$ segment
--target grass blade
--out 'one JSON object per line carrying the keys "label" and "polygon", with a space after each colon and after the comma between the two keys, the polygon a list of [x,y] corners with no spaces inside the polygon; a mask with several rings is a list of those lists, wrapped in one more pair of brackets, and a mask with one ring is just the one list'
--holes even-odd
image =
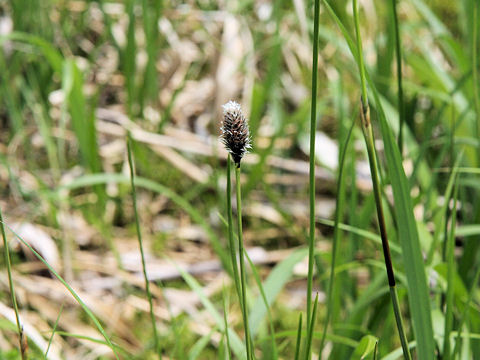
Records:
{"label": "grass blade", "polygon": [[301,342],[302,334],[302,313],[300,313],[299,318],[297,332],[296,342],[295,351],[295,355],[294,360],[298,360],[300,355]]}
{"label": "grass blade", "polygon": [[263,286],[265,293],[266,304],[261,298],[254,302],[253,309],[250,315],[251,336],[255,336],[261,321],[267,312],[269,307],[277,297],[281,290],[290,279],[293,274],[293,268],[298,263],[306,256],[307,248],[302,248],[292,253],[291,255],[275,266],[266,279]]}
{"label": "grass blade", "polygon": [[198,296],[203,305],[213,318],[218,328],[222,328],[224,332],[229,332],[230,343],[233,351],[237,358],[242,359],[242,360],[247,359],[246,354],[246,348],[236,333],[232,330],[230,328],[224,327],[224,319],[218,312],[215,307],[205,294],[202,288],[195,278],[189,274],[179,266],[174,263],[174,264],[187,284]]}
{"label": "grass blade", "polygon": [[398,235],[402,249],[402,253],[405,265],[405,271],[407,278],[408,296],[413,322],[414,333],[418,344],[417,348],[418,358],[428,360],[434,358],[435,345],[433,335],[429,294],[419,238],[411,201],[409,183],[404,171],[399,151],[392,134],[388,126],[378,94],[372,82],[369,81],[375,99],[375,103],[381,127],[382,136],[384,141],[387,168],[393,191]]}
{"label": "grass blade", "polygon": [[305,355],[305,360],[306,360],[310,359],[311,355],[311,348],[314,332],[313,330],[315,325],[316,315],[318,303],[318,294],[317,292],[315,299],[313,307],[312,315],[310,323],[308,326],[309,331],[308,331],[307,335],[307,339]]}
{"label": "grass blade", "polygon": [[106,343],[112,350],[116,359],[119,360],[116,348],[112,343],[99,321],[93,313],[81,298],[77,294],[73,289],[56,271],[36,250],[32,248],[30,244],[24,240],[12,229],[8,227],[10,231],[14,234],[16,238],[32,252],[49,270],[64,286],[81,306],[87,315],[92,321],[96,327],[105,339]]}
{"label": "grass blade", "polygon": [[64,304],[62,304],[60,308],[59,313],[56,320],[53,328],[52,333],[49,339],[48,345],[44,355],[44,358],[47,359],[48,353],[52,343],[54,335],[55,335],[58,324],[62,313]]}
{"label": "grass blade", "polygon": [[[310,324],[313,324],[312,317],[312,312],[311,308],[313,283],[314,256],[315,242],[315,145],[317,121],[316,122],[317,97],[318,63],[319,18],[320,8],[320,0],[315,0],[314,11],[314,30],[313,37],[312,68],[311,103],[310,126],[310,139],[309,162],[309,219],[308,260],[307,289],[307,317],[306,321],[307,327],[307,337],[311,337],[314,329],[310,329]],[[311,349],[307,347],[308,357]]]}
{"label": "grass blade", "polygon": [[135,169],[132,155],[131,144],[132,139],[128,135],[127,144],[127,151],[130,174],[131,187],[135,220],[135,224],[141,257],[142,269],[149,306],[150,319],[152,324],[152,328],[154,339],[154,344],[155,350],[160,360],[162,356],[159,344],[155,318],[153,304],[153,299],[152,295],[150,291],[150,283],[147,274],[145,257],[144,253],[142,235],[140,227],[140,223],[137,206],[136,190],[135,181]]}
{"label": "grass blade", "polygon": [[[244,252],[246,258],[249,263],[251,269],[258,286],[261,296],[262,300],[267,312],[267,316],[269,324],[272,342],[272,354],[274,359],[278,359],[278,352],[275,341],[275,334],[273,322],[273,318],[271,314],[270,307],[259,275],[254,264],[249,257],[247,252]],[[253,327],[252,321],[250,324],[251,328],[250,333],[253,339],[254,335],[253,334],[253,329],[258,329],[258,327]]]}
{"label": "grass blade", "polygon": [[22,360],[26,359],[26,339],[23,332],[23,327],[20,321],[19,311],[16,297],[12,274],[11,269],[11,261],[9,247],[5,231],[5,224],[4,224],[2,211],[0,209],[0,230],[2,234],[5,262],[7,269],[8,281],[10,293],[10,297],[12,302],[16,320],[17,328],[19,339],[19,347],[22,358]]}
{"label": "grass blade", "polygon": [[[334,287],[335,271],[338,248],[338,240],[340,235],[340,231],[339,222],[340,224],[341,211],[343,208],[341,201],[343,197],[339,195],[337,197],[335,214],[332,253],[331,270],[327,296],[327,306],[325,320],[323,328],[323,333],[320,344],[319,351],[319,358],[320,358],[323,350],[325,339],[330,318],[332,312],[332,303]],[[348,133],[340,156],[339,171],[337,182],[337,190],[339,194],[344,192],[344,175],[343,177],[345,159],[350,139],[355,123],[353,120]]]}
{"label": "grass blade", "polygon": [[453,325],[454,285],[454,276],[456,271],[454,250],[455,246],[455,238],[456,216],[458,192],[458,182],[456,182],[453,197],[454,204],[451,214],[451,221],[449,235],[447,239],[445,239],[446,246],[445,247],[445,251],[447,267],[447,283],[446,302],[445,323],[444,332],[443,355],[442,359],[449,360],[451,353],[451,342],[450,335]]}

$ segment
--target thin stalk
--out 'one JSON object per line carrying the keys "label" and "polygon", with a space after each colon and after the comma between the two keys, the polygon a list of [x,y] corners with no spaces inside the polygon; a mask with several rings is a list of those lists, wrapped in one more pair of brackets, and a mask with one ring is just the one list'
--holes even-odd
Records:
{"label": "thin stalk", "polygon": [[[478,25],[477,27],[478,19],[478,8],[479,6],[478,1],[474,1],[473,12],[473,23],[472,46],[472,77],[473,83],[474,103],[477,121],[477,138],[480,138],[480,102],[478,86],[477,52],[477,45]],[[480,164],[480,146],[479,149],[479,156],[478,161]]]}
{"label": "thin stalk", "polygon": [[403,129],[405,121],[405,115],[404,98],[402,80],[402,64],[401,41],[398,17],[396,4],[397,0],[392,0],[392,12],[394,24],[395,32],[396,56],[397,78],[398,103],[399,111],[399,123],[398,144],[399,150],[401,155],[403,152]]}
{"label": "thin stalk", "polygon": [[294,360],[298,360],[300,355],[301,342],[302,334],[302,313],[300,313],[299,318],[297,333],[296,344],[295,351],[295,355]]}
{"label": "thin stalk", "polygon": [[253,359],[253,353],[252,355],[253,347],[251,341],[249,328],[248,317],[248,309],[246,299],[246,276],[244,256],[244,251],[242,229],[242,221],[241,198],[240,168],[241,166],[235,166],[236,184],[237,213],[238,250],[239,248],[240,279],[241,281],[241,301],[242,313],[244,325],[246,348],[247,356],[247,360]]}
{"label": "thin stalk", "polygon": [[135,220],[136,231],[139,244],[140,252],[141,256],[142,268],[149,305],[149,309],[153,332],[154,334],[154,343],[155,351],[158,355],[159,359],[162,359],[161,350],[159,344],[157,331],[155,317],[153,307],[153,299],[152,295],[150,291],[150,286],[147,274],[146,267],[145,257],[143,247],[143,243],[138,212],[137,207],[137,203],[135,183],[135,171],[132,154],[131,145],[131,139],[132,138],[128,137],[127,142],[128,163],[129,163],[132,194],[134,212]]}
{"label": "thin stalk", "polygon": [[[226,351],[227,355],[227,359],[231,360],[230,342],[230,338],[228,332],[228,320],[226,298],[226,294],[225,287],[223,287],[223,299],[224,319],[224,325],[226,341],[226,347],[227,347]],[[227,160],[230,161],[230,159]]]}
{"label": "thin stalk", "polygon": [[8,279],[11,298],[15,314],[17,326],[17,330],[19,335],[19,346],[21,354],[22,360],[28,359],[27,358],[26,348],[27,342],[23,332],[23,327],[20,321],[18,306],[15,293],[11,268],[11,260],[9,250],[2,213],[0,208],[0,228],[2,235],[3,240],[5,261],[7,269]]}
{"label": "thin stalk", "polygon": [[317,292],[315,299],[313,307],[312,315],[310,323],[308,327],[311,331],[307,334],[307,338],[306,349],[305,360],[306,360],[310,359],[311,353],[311,349],[313,337],[313,333],[314,333],[313,329],[315,325],[316,316],[318,301],[318,294]]}
{"label": "thin stalk", "polygon": [[243,308],[243,303],[241,293],[240,278],[238,270],[238,265],[237,261],[236,248],[233,231],[233,226],[232,203],[231,198],[232,194],[231,183],[231,156],[229,152],[227,162],[227,186],[226,190],[227,204],[228,233],[228,238],[230,254],[233,271],[234,281],[238,297],[242,308]]}
{"label": "thin stalk", "polygon": [[278,352],[275,341],[275,335],[273,318],[271,312],[270,308],[260,277],[256,268],[254,264],[246,251],[244,254],[248,262],[255,280],[259,289],[262,299],[266,308],[270,331],[271,343],[272,349],[270,350],[273,359],[278,359]]}
{"label": "thin stalk", "polygon": [[337,181],[337,189],[338,193],[336,206],[332,250],[332,259],[330,271],[330,277],[327,295],[327,309],[319,351],[319,360],[321,359],[328,326],[332,311],[332,304],[334,287],[335,271],[338,249],[338,241],[340,232],[339,223],[340,223],[341,211],[343,207],[340,194],[343,190],[343,183],[344,163],[349,141],[356,121],[352,121],[352,125],[350,128],[345,141],[340,158],[339,167],[339,173]]}
{"label": "thin stalk", "polygon": [[318,65],[318,52],[320,0],[315,0],[314,11],[314,23],[312,71],[311,107],[310,130],[309,183],[309,238],[307,288],[307,317],[306,321],[307,327],[307,337],[311,329],[309,328],[311,321],[312,304],[313,272],[314,260],[315,238],[315,152],[316,118],[316,112]]}
{"label": "thin stalk", "polygon": [[[454,293],[453,289],[454,283],[454,278],[456,270],[455,268],[454,247],[456,223],[456,216],[458,192],[458,182],[456,182],[453,198],[454,203],[451,214],[450,231],[449,236],[446,236],[445,241],[445,258],[447,265],[447,290],[445,298],[446,302],[445,322],[444,327],[443,360],[450,360],[451,348],[450,335],[453,325],[453,313]],[[458,332],[461,332],[460,327]]]}
{"label": "thin stalk", "polygon": [[373,186],[374,196],[375,200],[384,256],[385,264],[393,307],[397,326],[405,360],[412,360],[411,355],[408,347],[408,343],[405,332],[399,304],[393,267],[386,228],[381,196],[381,192],[376,155],[373,130],[371,125],[366,83],[365,69],[363,61],[362,44],[359,26],[357,0],[353,0],[353,10],[356,34],[358,54],[358,64],[360,75],[362,89],[361,108],[361,118],[362,128],[366,144]]}
{"label": "thin stalk", "polygon": [[61,315],[63,310],[64,304],[63,302],[60,309],[60,310],[53,328],[52,333],[49,339],[48,345],[44,355],[44,359],[48,359],[47,356],[53,340],[53,338],[56,332]]}

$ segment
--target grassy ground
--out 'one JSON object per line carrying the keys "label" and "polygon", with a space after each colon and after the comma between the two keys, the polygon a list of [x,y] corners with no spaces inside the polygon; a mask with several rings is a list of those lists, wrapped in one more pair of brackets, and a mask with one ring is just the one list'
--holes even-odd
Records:
{"label": "grassy ground", "polygon": [[[475,0],[448,1],[414,0],[388,1],[329,1],[241,1],[237,2],[129,0],[121,1],[14,0],[0,3],[0,177],[2,184],[0,202],[6,233],[0,280],[0,359],[21,359],[19,343],[28,343],[25,359],[230,359],[293,359],[317,359],[402,359],[399,317],[414,359],[480,359],[479,234],[480,92],[478,56],[480,4]],[[245,302],[239,296],[242,286],[232,267],[231,244],[236,244],[238,211],[233,163],[227,177],[228,155],[218,138],[224,102],[238,101],[249,120],[252,149],[241,162],[243,243],[247,252]],[[385,271],[385,243],[389,244],[392,267]],[[315,30],[319,29],[318,58],[314,55]],[[252,344],[245,343],[245,312]],[[23,329],[16,323],[15,302]],[[315,4],[321,9],[315,22]]]}

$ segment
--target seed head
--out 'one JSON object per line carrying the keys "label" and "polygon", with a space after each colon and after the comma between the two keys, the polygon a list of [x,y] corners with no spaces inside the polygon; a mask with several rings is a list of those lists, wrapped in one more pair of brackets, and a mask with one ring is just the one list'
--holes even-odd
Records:
{"label": "seed head", "polygon": [[251,146],[250,141],[250,137],[248,123],[242,112],[240,104],[239,104],[234,101],[228,101],[223,107],[224,118],[222,123],[221,132],[222,130],[221,140],[231,155],[237,167],[240,167],[240,162],[242,158]]}

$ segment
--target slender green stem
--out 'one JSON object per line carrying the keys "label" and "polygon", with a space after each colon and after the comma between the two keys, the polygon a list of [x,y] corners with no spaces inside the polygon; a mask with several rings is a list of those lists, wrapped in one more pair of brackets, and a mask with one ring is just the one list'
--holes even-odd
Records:
{"label": "slender green stem", "polygon": [[228,238],[230,254],[233,271],[234,281],[237,293],[241,305],[243,308],[243,303],[241,293],[240,278],[238,270],[237,256],[236,253],[236,247],[234,239],[233,226],[232,203],[231,172],[231,156],[232,155],[228,154],[227,165],[227,186],[226,190],[227,204],[228,233]]}
{"label": "slender green stem", "polygon": [[405,359],[410,360],[412,359],[409,349],[408,341],[405,333],[403,321],[400,309],[397,291],[395,286],[390,286],[390,293],[392,301],[397,327],[399,332],[399,336],[404,356]]}
{"label": "slender green stem", "polygon": [[312,73],[311,106],[310,131],[310,149],[309,188],[309,238],[308,263],[307,286],[307,317],[306,321],[307,327],[307,336],[310,331],[309,327],[311,322],[313,277],[315,238],[315,149],[316,127],[316,111],[317,89],[318,65],[318,49],[320,0],[315,0],[314,13],[314,24]]}
{"label": "slender green stem", "polygon": [[301,342],[302,334],[302,313],[300,313],[299,318],[298,326],[297,330],[297,334],[295,351],[295,355],[294,360],[298,360],[300,355]]}
{"label": "slender green stem", "polygon": [[235,167],[236,183],[237,214],[237,225],[238,239],[239,259],[240,269],[241,291],[242,298],[241,303],[242,309],[242,313],[244,325],[245,337],[247,356],[247,360],[253,359],[253,348],[250,335],[248,319],[248,308],[246,300],[246,276],[244,256],[244,251],[242,229],[242,221],[241,198],[240,166]]}
{"label": "slender green stem", "polygon": [[404,98],[402,81],[402,63],[401,42],[401,38],[400,34],[398,17],[396,4],[397,0],[392,0],[392,10],[395,32],[396,56],[397,78],[398,103],[399,111],[399,124],[398,143],[400,154],[404,153],[403,152],[403,129],[405,121],[405,115]]}
{"label": "slender green stem", "polygon": [[132,193],[133,204],[137,236],[139,244],[140,252],[141,256],[142,268],[149,305],[151,322],[154,335],[154,341],[155,351],[158,355],[159,359],[162,359],[161,351],[159,343],[154,312],[153,305],[153,299],[152,295],[150,291],[150,285],[147,274],[146,267],[145,257],[144,253],[142,236],[140,226],[140,222],[137,208],[137,204],[135,182],[135,171],[132,154],[131,145],[131,139],[129,135],[127,142],[127,147],[128,159],[130,170],[130,174]]}
{"label": "slender green stem", "polygon": [[61,315],[63,310],[64,304],[63,302],[60,308],[59,313],[57,317],[56,321],[52,330],[52,333],[49,339],[48,345],[44,355],[45,360],[46,359],[48,359],[47,356],[53,340],[53,338],[56,332]]}
{"label": "slender green stem", "polygon": [[[478,1],[474,1],[473,10],[473,23],[472,46],[472,77],[473,85],[474,103],[476,115],[477,123],[477,138],[480,138],[480,102],[478,86],[478,76],[477,51],[477,47],[478,25],[478,8],[479,6]],[[480,144],[478,151],[479,155],[477,161],[480,163]]]}
{"label": "slender green stem", "polygon": [[313,330],[315,325],[316,315],[318,303],[318,294],[317,292],[315,299],[310,323],[308,327],[310,330],[308,334],[307,335],[307,340],[306,347],[305,360],[309,360],[311,356],[311,349],[314,331]]}
{"label": "slender green stem", "polygon": [[362,42],[359,27],[357,0],[353,0],[353,9],[357,43],[358,61],[362,90],[361,115],[362,128],[366,144],[373,186],[375,200],[384,256],[385,264],[395,317],[404,356],[405,359],[411,360],[411,355],[408,347],[408,343],[405,332],[396,290],[396,285],[393,267],[386,228],[385,219],[383,210],[381,192],[376,155],[373,130],[371,124],[367,93],[365,70],[362,51]]}
{"label": "slender green stem", "polygon": [[360,34],[358,15],[358,11],[357,0],[353,0],[353,10],[354,20],[356,35],[357,44],[358,58],[358,64],[360,75],[361,82],[362,98],[362,104],[364,105],[364,109],[366,108],[366,104],[368,104],[367,90],[366,81],[365,69],[363,59],[362,42]]}
{"label": "slender green stem", "polygon": [[20,321],[18,306],[16,298],[13,280],[11,268],[11,261],[8,243],[5,231],[5,226],[3,220],[3,214],[0,208],[0,228],[2,235],[3,240],[5,261],[7,269],[8,279],[11,298],[15,314],[17,326],[17,330],[19,335],[19,342],[21,355],[23,360],[27,359],[26,348],[26,343],[24,339],[23,328]]}
{"label": "slender green stem", "polygon": [[[454,284],[454,278],[456,271],[455,266],[454,247],[456,223],[456,216],[458,192],[458,182],[456,182],[453,197],[454,204],[451,214],[450,231],[448,235],[445,239],[446,246],[445,247],[445,254],[447,266],[447,281],[446,304],[445,320],[444,329],[443,360],[450,360],[451,350],[450,335],[453,325],[453,312],[454,292],[453,288]],[[458,332],[461,332],[460,327]]]}
{"label": "slender green stem", "polygon": [[352,124],[347,135],[340,158],[339,167],[339,173],[337,181],[337,190],[338,192],[336,204],[333,240],[332,251],[332,259],[330,271],[330,277],[327,295],[327,308],[323,330],[323,333],[321,339],[319,351],[319,360],[321,359],[322,354],[331,313],[333,312],[332,305],[334,286],[336,261],[338,250],[338,240],[340,232],[339,226],[342,206],[342,197],[341,192],[343,192],[343,183],[344,163],[349,141],[356,121],[352,121]]}
{"label": "slender green stem", "polygon": [[[224,313],[223,311],[224,317],[224,325],[226,341],[226,358],[230,360],[231,358],[231,353],[230,349],[231,349],[230,341],[230,337],[228,331],[228,321],[227,308],[227,304],[229,301],[227,303],[226,299],[227,296],[225,287],[223,287],[223,305]],[[230,161],[230,159],[227,160]]]}

